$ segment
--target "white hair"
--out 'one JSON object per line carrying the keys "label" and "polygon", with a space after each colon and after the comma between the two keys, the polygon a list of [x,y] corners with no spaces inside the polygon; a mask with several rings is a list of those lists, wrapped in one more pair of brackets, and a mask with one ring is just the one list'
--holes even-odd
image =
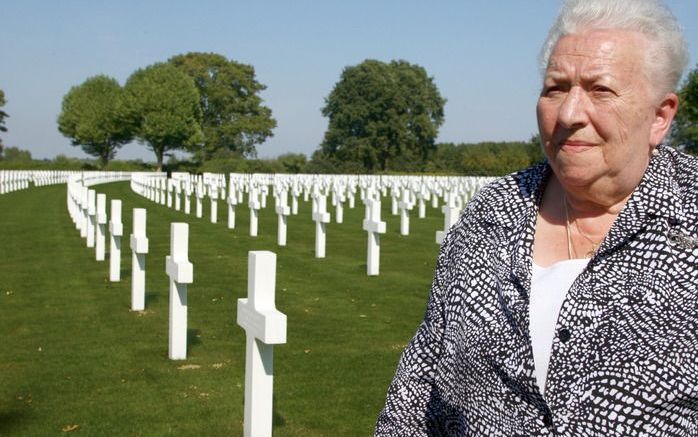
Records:
{"label": "white hair", "polygon": [[540,68],[543,72],[547,69],[550,56],[559,39],[566,35],[589,29],[614,29],[635,31],[645,36],[650,45],[646,57],[646,75],[657,92],[661,94],[675,91],[688,63],[688,48],[683,32],[676,18],[661,0],[565,0],[562,8],[548,35],[539,55]]}

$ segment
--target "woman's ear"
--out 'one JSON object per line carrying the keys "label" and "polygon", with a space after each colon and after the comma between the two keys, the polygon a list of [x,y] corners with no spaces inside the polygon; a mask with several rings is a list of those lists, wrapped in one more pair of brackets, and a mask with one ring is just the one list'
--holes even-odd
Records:
{"label": "woman's ear", "polygon": [[671,124],[678,109],[679,100],[677,95],[674,93],[668,93],[663,99],[655,111],[655,117],[650,132],[650,142],[651,146],[655,146],[661,143],[671,127]]}

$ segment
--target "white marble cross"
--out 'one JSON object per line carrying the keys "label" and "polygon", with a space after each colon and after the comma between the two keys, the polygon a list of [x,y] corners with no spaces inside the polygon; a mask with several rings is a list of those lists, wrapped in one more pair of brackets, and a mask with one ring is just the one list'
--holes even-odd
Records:
{"label": "white marble cross", "polygon": [[451,227],[455,224],[458,219],[460,212],[460,208],[455,205],[455,196],[449,196],[448,203],[442,207],[442,211],[444,214],[444,226],[443,230],[437,231],[436,234],[436,243],[441,244],[444,238]]}
{"label": "white marble cross", "polygon": [[185,214],[189,215],[191,212],[191,202],[192,188],[192,184],[190,180],[185,181],[184,192],[184,210]]}
{"label": "white marble cross", "polygon": [[122,205],[121,200],[112,199],[110,208],[111,218],[109,225],[110,235],[110,281],[115,282],[120,281],[121,241],[121,237],[123,234],[122,213]]}
{"label": "white marble cross", "polygon": [[235,186],[231,180],[229,187],[229,195],[227,200],[228,208],[228,229],[234,229],[236,221],[235,209],[238,202],[237,194],[235,190]]}
{"label": "white marble cross", "polygon": [[255,238],[258,234],[258,218],[259,210],[261,206],[259,200],[259,194],[255,186],[250,187],[249,195],[248,204],[250,211],[250,222],[249,235]]}
{"label": "white marble cross", "polygon": [[158,180],[155,178],[150,178],[146,181],[150,186],[151,200],[156,203],[159,203],[159,199]]}
{"label": "white marble cross", "polygon": [[[149,200],[154,201],[155,197],[153,185],[154,183],[154,179],[152,178],[146,178],[141,181],[143,192],[144,190],[144,196]],[[132,181],[133,183],[133,178]]]}
{"label": "white marble cross", "polygon": [[334,197],[336,201],[335,208],[336,206],[335,213],[335,222],[339,224],[343,224],[343,203],[345,199],[344,196],[344,187],[334,189]]}
{"label": "white marble cross", "polygon": [[173,204],[173,199],[172,199],[174,191],[173,180],[171,179],[165,179],[166,201],[166,205],[168,208],[172,208]]}
{"label": "white marble cross", "polygon": [[167,177],[159,179],[159,192],[160,194],[159,199],[159,203],[162,205],[166,205],[167,200],[169,197],[169,193],[167,185]]}
{"label": "white marble cross", "polygon": [[78,212],[80,227],[79,226],[81,238],[86,238],[87,234],[87,226],[88,218],[87,207],[88,189],[81,184],[78,187],[78,195],[77,193],[79,212]]}
{"label": "white marble cross", "polygon": [[273,377],[273,345],[286,343],[287,320],[286,315],[278,311],[275,305],[276,255],[268,251],[250,251],[248,257],[248,298],[238,299],[237,314],[237,322],[246,332],[245,398],[244,403],[244,437],[266,437],[272,435]]}
{"label": "white marble cross", "polygon": [[258,191],[260,200],[261,209],[265,209],[267,205],[268,187],[265,183],[259,187]]}
{"label": "white marble cross", "polygon": [[414,204],[411,191],[406,187],[402,189],[402,198],[398,205],[399,208],[401,221],[400,222],[400,234],[404,236],[409,235],[409,225],[410,227],[409,211],[413,208]]}
{"label": "white marble cross", "polygon": [[105,261],[105,250],[106,228],[107,223],[106,204],[106,195],[102,193],[98,193],[96,200],[96,212],[95,255],[96,261]]}
{"label": "white marble cross", "polygon": [[355,194],[353,189],[351,188],[350,187],[347,191],[347,195],[349,206],[350,210],[351,209],[355,208]]}
{"label": "white marble cross", "polygon": [[433,208],[438,208],[439,204],[439,198],[440,192],[438,188],[434,187],[431,193],[432,207]]}
{"label": "white marble cross", "polygon": [[381,201],[366,197],[366,217],[363,221],[363,228],[368,234],[367,259],[367,276],[375,276],[379,274],[380,256],[380,234],[386,232],[386,223],[381,220]]}
{"label": "white marble cross", "polygon": [[87,223],[87,236],[86,243],[87,247],[91,248],[95,246],[95,241],[96,213],[96,193],[94,190],[88,189],[87,204],[87,214],[88,218]]}
{"label": "white marble cross", "polygon": [[166,256],[166,272],[170,279],[169,296],[170,309],[169,318],[169,358],[173,360],[186,359],[187,351],[187,284],[193,283],[193,267],[188,258],[188,233],[189,227],[187,223],[171,223],[170,236],[170,255]]}
{"label": "white marble cross", "polygon": [[391,188],[391,214],[394,215],[398,215],[398,208],[400,193],[400,189],[395,185],[394,184]]}
{"label": "white marble cross", "polygon": [[429,192],[423,185],[417,194],[418,204],[418,217],[421,219],[425,218],[426,214],[426,203],[429,199]]}
{"label": "white marble cross", "polygon": [[155,202],[155,203],[159,203],[160,202],[160,198],[159,185],[159,180],[155,178],[149,178],[148,182],[151,187],[150,191],[152,196],[151,200]]}
{"label": "white marble cross", "polygon": [[291,212],[294,216],[298,214],[298,198],[300,194],[299,187],[297,184],[294,184],[291,194],[292,195]]}
{"label": "white marble cross", "polygon": [[141,208],[133,208],[133,232],[130,237],[130,246],[132,250],[132,303],[131,307],[133,311],[140,311],[144,310],[145,300],[145,256],[148,252],[149,246],[148,238],[146,236],[146,210]]}
{"label": "white marble cross", "polygon": [[288,206],[288,193],[285,188],[280,190],[277,199],[277,203],[275,209],[277,216],[278,214],[277,239],[277,244],[280,246],[286,246],[287,236],[287,217],[290,213],[290,209]]}
{"label": "white marble cross", "polygon": [[173,181],[174,187],[174,198],[175,202],[174,203],[176,212],[181,210],[181,192],[182,194],[181,181],[179,180],[175,180]]}
{"label": "white marble cross", "polygon": [[213,182],[209,187],[209,194],[211,207],[210,210],[210,219],[211,223],[217,223],[217,211],[218,201],[217,203],[218,195],[218,190],[216,185]]}
{"label": "white marble cross", "polygon": [[204,188],[201,182],[197,182],[195,190],[196,204],[196,218],[203,218],[203,208]]}
{"label": "white marble cross", "polygon": [[313,213],[313,219],[316,223],[315,254],[315,258],[325,258],[326,238],[326,224],[330,222],[330,215],[326,210],[327,199],[325,194],[319,194],[313,199],[316,199],[316,212]]}

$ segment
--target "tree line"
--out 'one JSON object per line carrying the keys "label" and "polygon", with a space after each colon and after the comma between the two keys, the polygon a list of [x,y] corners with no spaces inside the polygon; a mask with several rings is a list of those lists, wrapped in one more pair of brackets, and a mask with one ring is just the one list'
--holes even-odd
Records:
{"label": "tree line", "polygon": [[255,73],[252,66],[236,62],[214,53],[189,53],[172,57],[166,62],[157,63],[135,71],[127,80],[123,87],[114,79],[104,75],[89,78],[79,85],[72,87],[64,97],[58,121],[58,130],[88,154],[97,157],[103,166],[111,160],[121,146],[135,140],[143,144],[156,155],[157,167],[161,168],[169,151],[186,150],[202,161],[221,150],[244,156],[254,156],[256,152],[254,146],[272,135],[272,130],[276,125],[269,108],[263,105],[259,92],[266,88],[255,79]]}
{"label": "tree line", "polygon": [[[422,172],[448,174],[499,175],[523,168],[543,158],[537,136],[518,142],[486,142],[475,144],[435,143],[439,127],[443,124],[445,99],[423,67],[403,60],[384,62],[369,59],[343,70],[338,81],[325,99],[321,112],[328,120],[328,126],[321,143],[309,159],[301,154],[285,154],[274,159],[256,160],[256,146],[272,136],[276,121],[258,94],[267,87],[255,79],[254,68],[213,53],[188,53],[135,71],[122,87],[116,80],[104,75],[94,76],[71,88],[64,97],[58,121],[58,130],[88,154],[97,158],[97,167],[106,168],[120,147],[136,139],[156,154],[156,168],[181,169],[189,171],[249,171],[327,173],[407,173]],[[674,147],[698,155],[698,67],[692,70],[679,90],[680,107],[668,140]],[[1,110],[5,103],[5,96],[0,89],[0,132],[6,132],[5,121],[9,114]],[[179,160],[169,154],[176,149],[190,152],[190,158]],[[0,137],[0,160],[3,155]],[[137,166],[148,164],[133,162]]]}
{"label": "tree line", "polygon": [[[542,160],[543,156],[535,137],[528,142],[490,142],[471,144],[439,143],[427,166],[420,172],[442,175],[503,175],[526,167]],[[184,171],[192,173],[210,172],[227,174],[231,172],[242,173],[324,173],[337,174],[350,172],[365,173],[358,167],[327,160],[317,153],[310,159],[299,153],[285,153],[274,158],[268,159],[247,158],[239,156],[214,157],[205,161],[198,161],[188,158],[182,159],[172,156],[163,164],[163,171]],[[103,168],[98,160],[71,158],[61,154],[52,160],[33,160],[30,152],[13,147],[7,147],[4,157],[0,157],[0,169],[41,169],[133,171],[148,171],[157,169],[154,164],[136,160],[124,161],[112,160]],[[394,174],[413,174],[417,172],[412,165],[387,171],[377,171],[373,173]]]}

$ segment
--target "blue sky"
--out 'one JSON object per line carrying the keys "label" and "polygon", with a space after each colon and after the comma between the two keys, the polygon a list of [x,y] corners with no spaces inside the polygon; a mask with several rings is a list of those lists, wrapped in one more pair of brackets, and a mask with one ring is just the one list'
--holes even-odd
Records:
{"label": "blue sky", "polygon": [[[2,135],[4,144],[30,150],[35,158],[52,158],[59,154],[85,157],[80,148],[74,146],[56,130],[56,121],[65,92],[93,75],[106,74],[123,84],[134,70],[189,51],[214,52],[255,67],[257,80],[268,87],[261,95],[278,123],[274,136],[258,147],[260,157],[271,157],[288,152],[310,154],[319,146],[328,122],[319,111],[344,68],[369,58],[387,61],[400,58],[424,67],[446,99],[445,119],[437,141],[472,142],[491,140],[526,140],[536,131],[534,108],[539,86],[537,52],[560,5],[558,0],[364,1],[119,1],[0,1],[2,20],[0,27],[0,88],[5,92],[8,132]],[[691,48],[691,68],[698,62],[698,3],[694,0],[671,0],[667,2],[683,24]],[[116,159],[155,159],[145,146],[133,143],[121,149]]]}

